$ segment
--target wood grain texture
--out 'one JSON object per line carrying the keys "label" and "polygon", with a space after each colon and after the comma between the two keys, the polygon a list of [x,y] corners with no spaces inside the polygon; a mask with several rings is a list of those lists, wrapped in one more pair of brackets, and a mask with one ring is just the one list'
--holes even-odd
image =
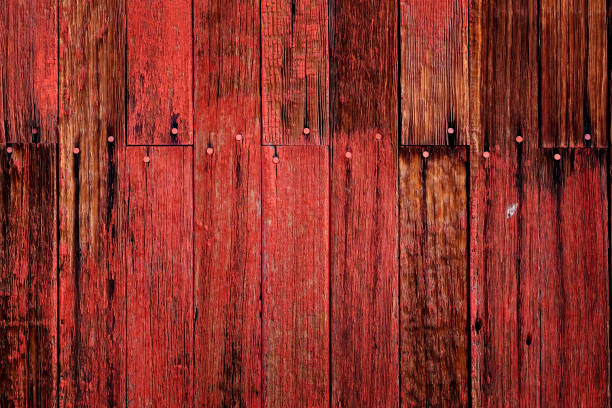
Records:
{"label": "wood grain texture", "polygon": [[[194,235],[195,271],[194,294],[195,319],[194,346],[194,405],[199,406],[249,407],[261,405],[261,174],[260,147],[261,136],[260,95],[260,57],[259,0],[207,0],[195,2],[195,81],[194,200],[195,226]],[[206,154],[209,146],[214,150],[212,155]]]}
{"label": "wood grain texture", "polygon": [[608,218],[607,152],[590,149],[574,149],[562,152],[560,161],[554,160],[550,151],[541,158],[539,169],[540,192],[539,205],[541,213],[539,227],[540,252],[539,263],[540,277],[539,286],[541,303],[540,310],[540,333],[533,333],[533,346],[541,346],[541,406],[580,406],[605,407],[610,405],[609,386],[609,292],[608,257],[609,243]]}
{"label": "wood grain texture", "polygon": [[267,147],[262,149],[262,262],[263,274],[262,279],[263,407],[323,407],[329,405],[329,155],[326,147],[288,147]]}
{"label": "wood grain texture", "polygon": [[[608,50],[608,42],[607,16],[610,12],[606,0],[542,0],[540,5],[541,91],[541,144],[545,147],[561,147],[588,146],[607,147],[609,127]],[[588,143],[583,136],[588,133],[593,137]]]}
{"label": "wood grain texture", "polygon": [[[60,168],[59,172],[60,284],[60,406],[81,406],[118,405],[125,397],[125,318],[125,269],[123,261],[125,243],[124,220],[125,204],[123,200],[125,189],[125,97],[124,93],[125,63],[125,13],[123,3],[112,0],[97,2],[81,2],[62,0],[60,4]],[[74,153],[75,146],[80,152]]]}
{"label": "wood grain texture", "polygon": [[[537,238],[538,219],[537,190],[538,104],[527,102],[537,100],[538,81],[537,60],[537,1],[508,0],[493,2],[480,0],[470,3],[470,133],[470,283],[472,394],[472,406],[538,406],[540,376],[538,348],[527,346],[527,336],[534,333],[538,323],[537,262],[538,253]],[[515,140],[517,136],[524,138],[521,144]]]}
{"label": "wood grain texture", "polygon": [[[128,144],[147,145],[192,144],[193,99],[192,94],[192,49],[193,45],[192,14],[192,0],[132,0],[126,3],[127,11],[127,50],[128,132]],[[172,131],[173,127],[177,129],[176,135]]]}
{"label": "wood grain texture", "polygon": [[46,143],[57,142],[58,100],[58,47],[57,0],[33,0],[29,1],[5,0],[0,8],[0,119],[3,123],[0,127],[0,142],[42,142]]}
{"label": "wood grain texture", "polygon": [[24,144],[11,146],[13,152],[8,155],[5,144],[0,146],[0,332],[0,407],[47,407],[56,406],[57,364],[57,268],[56,195],[57,191],[56,172],[57,160],[56,145],[45,145]]}
{"label": "wood grain texture", "polygon": [[469,122],[468,105],[468,0],[442,0],[433,2],[425,0],[401,0],[401,96],[402,124],[401,143],[405,145],[469,145],[468,128]]}
{"label": "wood grain texture", "polygon": [[127,406],[186,406],[193,404],[193,323],[194,319],[193,300],[193,196],[192,163],[193,159],[191,147],[128,147],[127,152],[128,181],[128,243],[127,247],[126,300],[127,319],[126,326]]}
{"label": "wood grain texture", "polygon": [[264,127],[263,144],[299,145],[310,144],[329,145],[329,93],[328,80],[329,76],[328,53],[328,0],[263,0],[261,13],[262,21],[262,79],[263,119]]}
{"label": "wood grain texture", "polygon": [[402,404],[408,406],[468,406],[470,377],[469,356],[468,278],[467,177],[468,162],[466,148],[434,148],[425,150],[431,155],[424,159],[422,148],[401,148],[399,161],[400,175],[399,201],[400,227],[400,322],[401,382]]}

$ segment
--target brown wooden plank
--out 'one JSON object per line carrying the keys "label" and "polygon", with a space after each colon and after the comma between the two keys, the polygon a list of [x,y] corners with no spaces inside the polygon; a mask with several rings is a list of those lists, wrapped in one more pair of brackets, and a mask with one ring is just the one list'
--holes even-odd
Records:
{"label": "brown wooden plank", "polygon": [[527,344],[528,335],[533,334],[538,326],[537,259],[537,184],[538,108],[534,101],[538,98],[537,29],[538,2],[534,0],[525,1],[509,0],[494,2],[479,0],[471,3],[470,14],[470,174],[470,239],[470,284],[472,383],[473,406],[538,406],[540,373],[539,364],[539,349]]}
{"label": "brown wooden plank", "polygon": [[332,0],[330,7],[330,70],[332,135],[331,254],[331,373],[333,406],[399,406],[398,228],[397,193],[398,167],[398,2],[390,0],[374,2],[358,2],[351,0]]}
{"label": "brown wooden plank", "polygon": [[195,2],[195,117],[194,164],[195,259],[194,306],[196,312],[194,334],[194,405],[199,406],[261,406],[261,221],[260,100],[259,36],[260,0],[202,0]]}
{"label": "brown wooden plank", "polygon": [[[607,65],[608,55],[607,43],[608,39],[607,16],[609,12],[606,0],[542,0],[540,6],[541,88],[541,131],[542,147],[561,147],[588,146],[607,147],[609,126],[608,71]],[[585,134],[590,134],[591,139],[586,141]]]}
{"label": "brown wooden plank", "polygon": [[0,333],[0,407],[56,406],[57,354],[57,235],[56,228],[57,158],[55,145],[43,145],[26,144],[7,146],[1,145],[0,160]]}
{"label": "brown wooden plank", "polygon": [[402,125],[401,142],[405,145],[469,145],[468,128],[468,0],[401,0],[401,69]]}
{"label": "brown wooden plank", "polygon": [[33,0],[27,1],[5,0],[0,8],[0,74],[0,118],[2,122],[0,129],[0,143],[9,142],[57,142],[58,101],[58,47],[57,0]]}
{"label": "brown wooden plank", "polygon": [[319,407],[329,406],[329,160],[328,148],[311,146],[298,147],[288,146],[279,148],[267,147],[262,149],[262,272],[262,293],[263,390],[264,406]]}
{"label": "brown wooden plank", "polygon": [[262,87],[264,132],[263,133],[263,144],[299,145],[310,144],[328,145],[329,141],[328,32],[328,0],[263,0],[261,13],[262,21]]}
{"label": "brown wooden plank", "polygon": [[193,139],[192,124],[193,119],[192,76],[192,46],[193,42],[192,17],[192,0],[132,0],[126,2],[127,14],[127,52],[128,125],[128,144],[145,145],[191,144]]}
{"label": "brown wooden plank", "polygon": [[192,152],[191,147],[129,147],[127,151],[128,183],[128,231],[126,287],[126,311],[127,406],[189,406],[193,401],[193,300],[193,207]]}
{"label": "brown wooden plank", "polygon": [[399,203],[400,225],[400,297],[401,402],[407,406],[468,406],[470,377],[469,358],[468,272],[467,183],[467,153],[465,148],[451,148],[430,147],[426,148],[400,148],[400,198]]}
{"label": "brown wooden plank", "polygon": [[61,59],[60,84],[60,197],[59,201],[60,249],[60,406],[84,406],[117,405],[125,400],[125,350],[124,346],[125,322],[124,318],[125,298],[123,251],[125,240],[124,228],[124,185],[125,105],[124,101],[125,53],[125,22],[124,3],[110,0],[98,2],[76,2],[72,0],[61,0],[60,5],[60,45]]}
{"label": "brown wooden plank", "polygon": [[557,161],[549,150],[540,161],[540,193],[539,206],[541,214],[539,226],[540,246],[539,258],[540,274],[539,286],[541,303],[540,332],[532,334],[534,345],[541,346],[541,406],[578,406],[601,407],[609,406],[609,315],[608,214],[607,151],[596,151],[589,148],[561,152],[561,159]]}

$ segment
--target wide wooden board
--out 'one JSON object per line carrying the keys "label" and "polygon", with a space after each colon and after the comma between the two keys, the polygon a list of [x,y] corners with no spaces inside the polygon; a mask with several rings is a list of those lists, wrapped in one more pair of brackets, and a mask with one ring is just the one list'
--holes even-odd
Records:
{"label": "wide wooden board", "polygon": [[265,147],[262,151],[262,287],[263,407],[323,407],[329,405],[329,153],[327,148],[310,146],[296,147],[285,146],[277,148]]}
{"label": "wide wooden board", "polygon": [[[2,144],[0,150],[0,333],[0,406],[11,407],[56,406],[57,374],[57,217],[57,154],[55,145],[22,144],[9,146]],[[7,147],[12,148],[12,153],[7,153]]]}
{"label": "wide wooden board", "polygon": [[126,397],[127,406],[187,406],[193,403],[193,324],[194,320],[193,299],[193,207],[192,152],[191,147],[127,147],[127,168],[128,198],[126,264],[125,284],[126,288],[126,364],[127,368]]}
{"label": "wide wooden board", "polygon": [[465,148],[400,148],[399,164],[400,172],[399,196],[400,232],[400,303],[401,401],[407,406],[468,406],[470,377],[469,357],[468,274],[468,249],[467,152]]}

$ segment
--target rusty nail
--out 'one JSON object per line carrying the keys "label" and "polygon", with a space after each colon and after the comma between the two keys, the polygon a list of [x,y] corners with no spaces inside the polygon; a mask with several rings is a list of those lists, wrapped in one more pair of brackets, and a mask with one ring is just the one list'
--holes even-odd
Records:
{"label": "rusty nail", "polygon": [[303,132],[305,135],[309,135],[310,134],[310,130],[307,126],[306,128],[304,128]]}
{"label": "rusty nail", "polygon": [[279,157],[275,156],[273,158],[273,163],[278,164],[280,161]]}
{"label": "rusty nail", "polygon": [[523,137],[519,135],[520,136],[517,136],[515,140],[516,140],[516,142],[520,144],[521,143],[522,143],[524,139],[523,138]]}
{"label": "rusty nail", "polygon": [[554,154],[554,159],[558,161],[561,159],[561,155],[559,153],[555,153],[557,154]]}
{"label": "rusty nail", "polygon": [[108,136],[107,140],[109,143],[113,143],[114,141],[114,137],[112,136]]}
{"label": "rusty nail", "polygon": [[214,150],[213,149],[213,148],[209,146],[206,150],[206,152],[208,155],[212,155]]}
{"label": "rusty nail", "polygon": [[76,156],[77,155],[80,153],[80,149],[77,147],[76,146],[73,150],[73,152]]}
{"label": "rusty nail", "polygon": [[483,156],[486,160],[487,159],[490,157],[490,153],[489,151],[485,151],[484,153],[483,151]]}
{"label": "rusty nail", "polygon": [[143,159],[144,163],[148,163],[150,162],[150,158],[149,156],[145,156]]}
{"label": "rusty nail", "polygon": [[428,158],[430,154],[426,149],[425,151],[423,151],[422,155],[424,158]]}
{"label": "rusty nail", "polygon": [[242,136],[241,134],[237,134],[235,137],[235,138],[237,141],[241,141],[242,140]]}

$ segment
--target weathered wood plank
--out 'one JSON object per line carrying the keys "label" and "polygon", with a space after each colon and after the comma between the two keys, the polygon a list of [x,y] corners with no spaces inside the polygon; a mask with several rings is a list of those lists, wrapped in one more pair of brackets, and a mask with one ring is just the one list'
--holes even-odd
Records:
{"label": "weathered wood plank", "polygon": [[[540,6],[541,85],[541,144],[545,147],[561,147],[588,146],[607,147],[609,126],[608,71],[608,39],[607,16],[609,12],[606,0],[542,0]],[[585,139],[586,134],[590,135],[590,140]]]}
{"label": "weathered wood plank", "polygon": [[538,326],[537,272],[537,184],[538,108],[535,102],[538,98],[537,29],[538,2],[511,0],[493,2],[479,0],[471,2],[470,15],[470,155],[471,247],[470,258],[472,390],[473,405],[477,407],[496,406],[538,406],[540,373],[538,348],[527,345],[528,334],[533,334]]}
{"label": "weathered wood plank", "polygon": [[262,287],[263,397],[265,407],[323,407],[329,405],[329,156],[327,148],[310,146],[267,148],[262,149],[262,266],[263,270]]}
{"label": "weathered wood plank", "polygon": [[540,246],[539,257],[540,278],[539,285],[541,304],[540,311],[540,332],[532,333],[533,343],[541,347],[541,406],[578,406],[601,407],[609,406],[609,346],[608,220],[607,151],[596,151],[589,148],[561,152],[561,159],[557,162],[550,151],[539,161],[540,177],[540,190],[539,207],[541,213],[539,227]]}
{"label": "weathered wood plank", "polygon": [[402,404],[409,406],[468,406],[470,376],[469,357],[468,276],[467,182],[467,156],[465,148],[430,148],[400,148],[400,198],[399,203],[400,225],[400,322],[401,382]]}
{"label": "weathered wood plank", "polygon": [[193,388],[193,323],[194,319],[193,300],[193,225],[193,208],[192,153],[191,147],[129,147],[127,151],[128,183],[128,229],[126,288],[126,311],[127,406],[187,406],[192,404]]}
{"label": "weathered wood plank", "polygon": [[127,10],[128,122],[128,144],[147,145],[192,144],[192,110],[192,46],[193,42],[192,21],[192,0],[131,0],[126,3]]}
{"label": "weathered wood plank", "polygon": [[60,4],[60,113],[60,196],[59,200],[60,248],[60,406],[86,406],[117,405],[125,400],[125,329],[124,242],[124,214],[125,106],[124,100],[125,54],[125,17],[123,3],[112,0],[96,2],[79,2],[72,0],[61,0]]}
{"label": "weathered wood plank", "polygon": [[57,354],[57,255],[56,210],[57,187],[56,174],[57,158],[55,145],[43,145],[26,144],[9,146],[13,153],[8,154],[6,145],[1,145],[0,162],[0,333],[0,407],[47,407],[56,406]]}
{"label": "weathered wood plank", "polygon": [[398,224],[397,197],[398,165],[398,2],[389,0],[370,2],[347,0],[330,0],[330,74],[332,128],[333,134],[331,216],[331,330],[332,347],[331,358],[332,406],[381,406],[390,407],[399,405]]}
{"label": "weathered wood plank", "polygon": [[401,90],[402,127],[401,140],[403,145],[469,145],[468,128],[469,122],[468,105],[468,0],[401,0]]}
{"label": "weathered wood plank", "polygon": [[194,405],[199,406],[249,407],[261,405],[261,174],[260,147],[261,138],[260,95],[260,7],[259,0],[200,0],[195,2],[195,117],[194,164],[195,259],[194,306],[196,312],[194,334]]}
{"label": "weathered wood plank", "polygon": [[264,129],[263,136],[263,144],[299,145],[310,144],[328,145],[329,141],[328,32],[328,0],[262,0],[262,80],[263,116]]}
{"label": "weathered wood plank", "polygon": [[58,47],[57,0],[33,0],[27,1],[5,0],[0,8],[0,74],[0,119],[3,123],[0,127],[0,143],[11,142],[57,142],[58,98]]}

